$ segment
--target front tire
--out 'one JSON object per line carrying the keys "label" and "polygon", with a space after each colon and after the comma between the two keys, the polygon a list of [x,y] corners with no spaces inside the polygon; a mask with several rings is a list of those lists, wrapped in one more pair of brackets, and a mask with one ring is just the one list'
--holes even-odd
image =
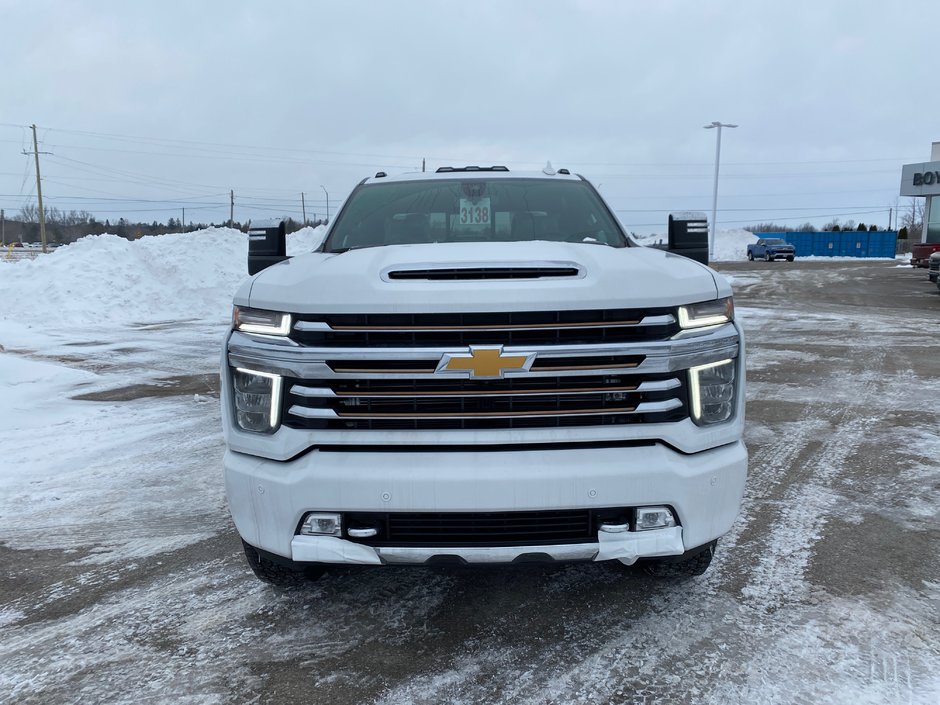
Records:
{"label": "front tire", "polygon": [[793,262],[794,260],[794,256],[790,255],[792,256],[787,256],[787,258],[786,258],[788,262]]}
{"label": "front tire", "polygon": [[748,251],[747,255],[747,259],[750,261],[754,261],[754,257],[753,252]]}
{"label": "front tire", "polygon": [[710,565],[717,545],[717,539],[694,551],[690,557],[686,554],[675,559],[655,559],[643,564],[643,569],[648,575],[658,578],[672,579],[693,577],[703,575]]}
{"label": "front tire", "polygon": [[250,568],[257,578],[273,586],[283,589],[297,589],[321,577],[325,572],[325,567],[314,564],[298,564],[286,559],[274,560],[267,554],[242,540],[245,556]]}
{"label": "front tire", "polygon": [[770,262],[772,259],[771,255],[769,252],[765,252],[764,259],[766,262]]}

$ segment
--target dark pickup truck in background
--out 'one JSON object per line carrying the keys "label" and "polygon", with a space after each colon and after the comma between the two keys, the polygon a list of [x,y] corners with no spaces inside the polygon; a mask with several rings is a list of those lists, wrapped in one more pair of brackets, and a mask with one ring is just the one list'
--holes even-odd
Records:
{"label": "dark pickup truck in background", "polygon": [[795,247],[782,238],[761,238],[755,243],[747,245],[747,256],[748,260],[762,259],[768,261],[783,259],[792,262],[795,256]]}

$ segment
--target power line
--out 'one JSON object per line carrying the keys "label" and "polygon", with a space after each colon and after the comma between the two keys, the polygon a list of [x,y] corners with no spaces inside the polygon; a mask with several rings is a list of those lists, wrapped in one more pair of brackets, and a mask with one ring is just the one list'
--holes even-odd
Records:
{"label": "power line", "polygon": [[[845,209],[862,209],[879,208],[885,211],[889,206],[858,205],[860,206],[824,206],[820,207],[808,206],[797,207],[743,208],[722,208],[722,212],[743,212],[770,213],[796,211],[827,210],[832,208]],[[620,213],[675,212],[675,208],[668,209],[615,209],[615,212]]]}
{"label": "power line", "polygon": [[[123,134],[49,127],[47,131],[135,144],[158,146],[189,147],[218,154],[231,154],[231,150],[249,150],[257,152],[286,152],[292,154],[303,153],[362,158],[415,160],[414,164],[402,165],[386,165],[395,168],[412,168],[423,157],[415,154],[383,154],[364,152],[351,152],[299,147],[280,147],[268,145],[254,145]],[[895,162],[902,163],[917,160],[913,157],[876,157],[861,159],[820,159],[740,162],[725,162],[730,166],[763,166]],[[600,162],[560,159],[555,161],[584,166],[672,167],[711,166],[711,162]],[[423,155],[433,161],[460,162],[460,158]],[[541,161],[522,161],[512,160],[516,163],[541,165]],[[73,145],[59,145],[73,148],[94,149],[107,149],[98,147],[81,147]],[[379,164],[349,164],[353,166],[383,166]],[[19,125],[0,123],[8,127],[23,127]],[[130,150],[113,150],[138,153]],[[153,152],[142,152],[150,154],[160,154]]]}

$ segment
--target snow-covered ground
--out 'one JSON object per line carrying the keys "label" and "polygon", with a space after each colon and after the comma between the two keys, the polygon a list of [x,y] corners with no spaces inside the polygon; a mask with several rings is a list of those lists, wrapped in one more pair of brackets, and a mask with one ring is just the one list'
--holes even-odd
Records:
{"label": "snow-covered ground", "polygon": [[[940,479],[936,401],[940,386],[922,351],[936,342],[933,310],[859,306],[873,277],[913,275],[883,263],[844,269],[782,265],[748,270],[743,253],[751,233],[720,233],[717,259],[743,263],[730,271],[749,341],[751,475],[742,516],[705,577],[681,584],[660,583],[597,564],[523,569],[341,571],[300,594],[282,595],[256,581],[246,569],[224,505],[216,370],[233,291],[245,275],[246,237],[235,230],[213,229],[130,242],[111,236],[92,237],[29,261],[0,264],[0,586],[0,702],[102,702],[661,703],[940,703]],[[312,248],[323,231],[307,229],[289,237],[290,254]],[[854,277],[859,294],[845,303],[833,292]],[[898,296],[918,297],[926,288],[913,280]]]}

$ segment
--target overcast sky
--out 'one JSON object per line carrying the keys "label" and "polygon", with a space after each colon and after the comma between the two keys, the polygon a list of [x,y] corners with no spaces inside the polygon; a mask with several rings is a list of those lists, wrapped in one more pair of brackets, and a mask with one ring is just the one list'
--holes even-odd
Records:
{"label": "overcast sky", "polygon": [[662,233],[668,210],[711,210],[716,131],[702,128],[714,120],[741,125],[723,131],[718,221],[722,229],[771,220],[795,225],[839,219],[888,225],[888,207],[910,204],[897,196],[902,163],[929,160],[931,141],[940,141],[939,1],[581,0],[424,0],[268,2],[115,2],[0,0],[0,206],[11,216],[36,198],[32,160],[21,153],[32,148],[29,123],[39,127],[46,208],[84,209],[104,217],[166,221],[186,207],[186,220],[222,222],[228,218],[228,190],[234,190],[236,220],[299,214],[304,191],[308,218],[324,216],[328,191],[331,211],[360,179],[379,170],[395,173],[442,165],[505,164],[513,170],[568,167],[595,182],[629,231]]}

